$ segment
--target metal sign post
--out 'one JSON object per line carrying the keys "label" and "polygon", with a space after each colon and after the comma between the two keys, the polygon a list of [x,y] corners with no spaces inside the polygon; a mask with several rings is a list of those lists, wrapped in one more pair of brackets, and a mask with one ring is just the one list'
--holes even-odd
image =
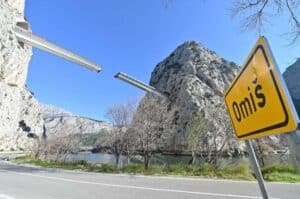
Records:
{"label": "metal sign post", "polygon": [[261,172],[260,167],[258,163],[258,161],[254,150],[253,147],[251,139],[247,139],[249,140],[245,140],[245,142],[249,152],[250,158],[251,163],[252,163],[255,174],[256,177],[260,188],[263,199],[269,199],[268,191],[267,191],[265,183]]}
{"label": "metal sign post", "polygon": [[269,199],[268,193],[264,181],[252,144],[251,139],[276,134],[295,131],[298,127],[299,119],[291,97],[275,61],[268,43],[265,37],[260,37],[257,41],[237,76],[233,81],[229,88],[226,92],[224,98],[236,135],[239,140],[245,140],[250,156],[251,163],[253,167],[262,195],[264,199]]}

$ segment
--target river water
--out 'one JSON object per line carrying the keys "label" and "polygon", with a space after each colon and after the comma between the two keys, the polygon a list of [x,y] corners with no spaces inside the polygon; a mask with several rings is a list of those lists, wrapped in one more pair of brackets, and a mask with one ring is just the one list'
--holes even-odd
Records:
{"label": "river water", "polygon": [[68,160],[73,161],[85,160],[86,161],[92,163],[115,163],[116,159],[115,159],[114,155],[110,154],[94,153],[86,152],[80,152],[80,153],[69,155]]}
{"label": "river water", "polygon": [[[82,153],[73,154],[68,157],[69,162],[70,161],[76,161],[83,160],[92,163],[109,163],[114,164],[116,160],[114,156],[115,155],[110,154],[98,153],[84,152],[80,152]],[[191,157],[187,156],[182,156],[160,155],[154,155],[151,159],[151,164],[159,164],[163,165],[165,164],[169,165],[178,164],[188,164],[191,159]],[[230,164],[245,163],[249,162],[248,158],[246,157],[241,157],[237,158],[221,158],[218,160],[219,164],[224,166]],[[292,163],[289,157],[283,158],[285,159],[280,159],[276,156],[270,156],[264,159],[264,160],[267,165],[273,164],[276,163]],[[130,158],[130,163],[142,163],[144,159],[140,156],[135,156]],[[121,166],[125,165],[129,163],[127,156],[121,156],[119,162]],[[198,160],[198,164],[204,163],[200,160]]]}
{"label": "river water", "polygon": [[[90,163],[108,163],[115,164],[116,160],[115,156],[111,154],[99,153],[83,152],[79,152],[81,153],[73,154],[69,155],[67,159],[69,161],[78,161],[82,160],[86,161]],[[128,164],[128,158],[125,156],[121,156],[119,161],[121,165],[125,165]]]}

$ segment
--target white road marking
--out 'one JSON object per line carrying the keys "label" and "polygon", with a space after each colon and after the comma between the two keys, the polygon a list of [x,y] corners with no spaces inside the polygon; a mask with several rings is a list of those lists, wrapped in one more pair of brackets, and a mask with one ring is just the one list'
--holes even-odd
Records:
{"label": "white road marking", "polygon": [[[55,168],[45,168],[37,166],[33,166],[34,169],[35,168],[41,169],[44,171],[50,170],[51,171],[62,171],[66,173],[77,173],[86,175],[90,173],[93,177],[94,176],[93,174],[108,176],[121,177],[119,176],[126,177],[146,178],[163,179],[183,180],[192,181],[207,181],[218,182],[239,183],[248,183],[255,184],[259,183],[255,180],[247,181],[249,180],[244,180],[224,179],[212,179],[203,177],[195,176],[197,177],[189,176],[183,176],[185,177],[178,175],[179,176],[173,175],[161,175],[163,176],[149,175],[134,174],[126,173],[120,173],[116,174],[110,173],[104,173],[88,172],[80,170],[70,170]],[[300,186],[300,182],[266,182],[266,184],[290,185],[298,186]],[[33,165],[24,165],[27,166],[31,166]],[[17,164],[12,164],[15,165]]]}
{"label": "white road marking", "polygon": [[[86,184],[98,185],[101,186],[114,187],[132,189],[144,190],[153,191],[159,191],[164,192],[181,193],[187,194],[202,195],[210,196],[227,197],[239,198],[256,199],[260,199],[263,197],[255,196],[239,195],[229,194],[215,193],[203,192],[187,191],[183,190],[167,189],[157,188],[147,187],[135,186],[125,185],[113,184],[94,182],[82,181],[69,179],[63,178],[53,177],[40,175],[25,173],[17,172],[13,172],[19,174],[29,176],[42,178],[55,180],[71,182]],[[275,199],[279,199],[277,198],[272,198]]]}
{"label": "white road marking", "polygon": [[[258,184],[257,180],[247,181],[248,180],[243,180],[225,179],[213,179],[201,177],[190,177],[172,176],[151,176],[131,174],[101,174],[104,175],[112,175],[116,176],[118,175],[131,176],[141,178],[147,178],[166,179],[180,180],[199,181],[207,181],[216,182],[240,183],[245,183]],[[294,183],[284,182],[266,182],[266,184],[270,184],[287,185],[298,185],[299,187],[300,183],[298,182]]]}
{"label": "white road marking", "polygon": [[15,198],[4,194],[0,194],[0,199],[15,199]]}
{"label": "white road marking", "polygon": [[[250,181],[244,180],[224,179],[211,179],[203,177],[182,176],[178,175],[179,176],[173,175],[158,176],[152,175],[154,176],[136,174],[124,173],[123,174],[97,173],[97,175],[111,176],[115,176],[120,177],[118,176],[131,177],[144,178],[165,179],[181,180],[196,181],[207,181],[218,182],[239,183],[249,183],[256,184],[259,183],[255,180]],[[86,174],[90,174],[92,175],[96,173],[94,172],[88,172],[80,170],[68,170],[56,168],[45,168],[40,166],[28,165],[22,164],[24,165],[18,165],[18,164],[7,161],[3,161],[4,162],[11,165],[18,166],[25,166],[27,167],[40,169],[44,171],[62,171],[66,173],[78,173],[88,175]],[[300,186],[300,182],[291,182],[293,183],[287,182],[267,182],[265,183],[270,184],[287,185]]]}

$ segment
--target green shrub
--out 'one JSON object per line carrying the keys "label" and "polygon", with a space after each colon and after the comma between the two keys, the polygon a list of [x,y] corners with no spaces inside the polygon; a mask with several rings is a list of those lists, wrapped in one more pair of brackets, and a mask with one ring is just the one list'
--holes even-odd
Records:
{"label": "green shrub", "polygon": [[294,173],[296,174],[297,172],[296,167],[292,165],[284,164],[273,164],[275,165],[267,166],[262,168],[262,173],[265,174],[276,172],[281,172]]}
{"label": "green shrub", "polygon": [[150,165],[147,171],[146,169],[143,174],[148,175],[161,175],[166,173],[166,167],[162,165]]}
{"label": "green shrub", "polygon": [[109,173],[113,173],[117,171],[117,166],[113,164],[105,163],[100,164],[94,165],[96,166],[94,170],[96,170],[98,172]]}
{"label": "green shrub", "polygon": [[122,168],[122,171],[126,173],[143,173],[144,171],[144,166],[140,164],[129,164],[131,165],[127,165]]}
{"label": "green shrub", "polygon": [[276,172],[271,172],[273,173],[268,173],[264,175],[264,179],[268,181],[273,181],[290,182],[300,182],[300,175],[295,174],[286,172],[280,172],[282,173]]}
{"label": "green shrub", "polygon": [[286,164],[274,164],[276,165],[267,166],[261,169],[264,176],[264,179],[268,181],[275,181],[294,182],[300,182],[300,176],[297,172],[297,170],[295,166]]}
{"label": "green shrub", "polygon": [[189,165],[185,165],[179,164],[177,165],[173,165],[169,166],[167,170],[165,171],[168,173],[182,175],[186,175],[191,172],[192,168],[189,168]]}
{"label": "green shrub", "polygon": [[[197,176],[213,178],[234,179],[253,180],[254,178],[252,174],[248,164],[229,165],[221,168],[217,169],[207,163],[201,166],[191,165],[186,165],[182,164],[166,166],[160,165],[150,165],[146,171],[143,164],[133,164],[127,165],[120,170],[113,164],[97,164],[89,163],[85,161],[65,162],[49,160],[51,161],[44,161],[28,156],[22,156],[11,160],[17,163],[27,163],[36,165],[44,167],[61,168],[66,169],[79,169],[87,171],[92,171],[106,173],[117,173],[115,172],[131,173],[147,175],[163,175],[167,174],[185,176]],[[300,175],[296,173],[296,168],[291,165],[273,165],[262,168],[264,178],[268,181],[275,181],[296,182],[300,182]]]}
{"label": "green shrub", "polygon": [[168,171],[167,167],[160,165],[150,165],[148,169],[147,170],[145,169],[143,164],[129,164],[131,165],[127,165],[122,168],[121,171],[125,173],[133,173],[138,174],[151,175],[166,174]]}
{"label": "green shrub", "polygon": [[214,173],[215,171],[215,170],[213,166],[208,164],[205,164],[200,167],[200,171],[204,174],[210,173]]}
{"label": "green shrub", "polygon": [[216,171],[217,176],[221,178],[232,179],[239,179],[248,180],[252,180],[254,179],[251,173],[251,172],[250,168],[248,164],[240,164],[233,166],[234,165],[227,166],[220,169]]}
{"label": "green shrub", "polygon": [[172,165],[168,167],[166,167],[155,165],[150,166],[148,170],[144,170],[144,169],[143,165],[129,165],[125,167],[124,167],[122,171],[128,173],[139,173],[148,175],[151,174],[168,174],[186,176],[190,176],[213,177],[226,178],[233,179],[237,179],[252,180],[254,179],[251,173],[248,165],[244,164],[233,166],[228,166],[218,169],[216,169],[212,166],[208,164],[205,164],[201,166],[189,165],[183,165],[180,164],[176,165]]}
{"label": "green shrub", "polygon": [[21,157],[17,157],[11,160],[14,162],[17,163],[31,163],[33,160],[34,159],[30,156],[19,156]]}
{"label": "green shrub", "polygon": [[76,164],[82,165],[86,165],[90,164],[86,161],[84,160],[81,160],[73,162]]}
{"label": "green shrub", "polygon": [[251,174],[250,169],[248,164],[238,164],[240,165],[232,166],[226,166],[220,169],[221,172],[232,175],[235,174],[241,174],[248,175],[250,172]]}

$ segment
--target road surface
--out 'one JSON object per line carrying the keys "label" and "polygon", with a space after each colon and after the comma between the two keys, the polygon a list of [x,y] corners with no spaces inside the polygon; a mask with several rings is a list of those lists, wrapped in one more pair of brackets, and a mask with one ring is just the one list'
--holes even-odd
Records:
{"label": "road surface", "polygon": [[[221,180],[198,179],[190,178],[168,177],[153,177],[117,174],[108,174],[90,173],[75,171],[69,171],[53,169],[48,169],[16,165],[4,161],[0,161],[0,199],[98,199],[102,198],[109,199],[248,199],[254,199],[261,198],[259,189],[257,183],[253,182]],[[272,198],[291,199],[300,199],[300,184],[276,183],[268,183],[267,187]]]}

